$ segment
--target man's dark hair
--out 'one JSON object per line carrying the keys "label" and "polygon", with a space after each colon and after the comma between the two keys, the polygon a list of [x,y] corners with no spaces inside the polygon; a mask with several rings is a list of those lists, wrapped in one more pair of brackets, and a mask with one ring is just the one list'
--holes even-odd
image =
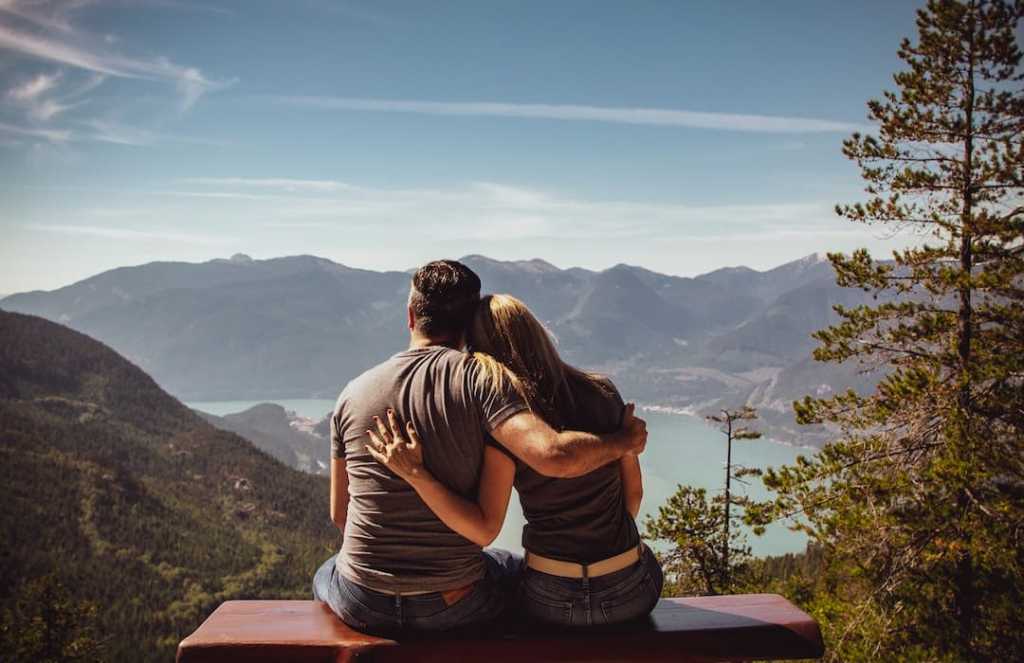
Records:
{"label": "man's dark hair", "polygon": [[460,262],[452,260],[437,260],[429,263],[418,269],[413,277],[410,304],[415,317],[415,328],[429,338],[458,338],[464,333],[470,322],[480,299],[481,281],[477,274]]}

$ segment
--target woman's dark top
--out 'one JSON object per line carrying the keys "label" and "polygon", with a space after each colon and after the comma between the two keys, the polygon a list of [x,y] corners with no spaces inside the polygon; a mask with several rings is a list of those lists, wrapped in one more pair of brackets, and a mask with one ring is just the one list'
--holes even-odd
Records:
{"label": "woman's dark top", "polygon": [[[522,542],[525,550],[550,558],[588,564],[616,555],[638,545],[639,536],[635,522],[626,507],[618,462],[611,463],[583,476],[569,479],[556,479],[540,475],[517,458],[515,484],[526,521]],[[585,381],[577,379],[569,381],[575,403],[574,411],[562,413],[561,427],[566,430],[576,430],[600,434],[619,430],[625,405],[615,387],[608,381],[603,382],[605,389],[600,389]]]}

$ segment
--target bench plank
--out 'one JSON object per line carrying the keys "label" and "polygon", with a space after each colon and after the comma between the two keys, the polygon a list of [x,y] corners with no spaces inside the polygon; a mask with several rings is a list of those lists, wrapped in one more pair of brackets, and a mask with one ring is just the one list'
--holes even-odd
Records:
{"label": "bench plank", "polygon": [[662,599],[649,619],[635,623],[584,631],[536,631],[500,634],[489,637],[449,637],[442,635],[398,642],[357,632],[340,621],[325,604],[312,601],[228,601],[219,606],[199,628],[179,644],[177,663],[245,663],[271,661],[293,661],[297,663],[345,663],[351,661],[383,663],[394,661],[462,661],[487,660],[491,663],[528,660],[532,663],[586,661],[687,661],[693,663],[763,659],[820,658],[824,650],[817,623],[781,596],[769,594],[742,595]]}

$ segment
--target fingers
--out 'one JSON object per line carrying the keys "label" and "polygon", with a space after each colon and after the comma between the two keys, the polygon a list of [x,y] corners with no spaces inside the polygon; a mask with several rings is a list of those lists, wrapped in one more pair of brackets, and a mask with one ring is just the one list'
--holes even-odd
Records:
{"label": "fingers", "polygon": [[648,434],[645,420],[635,415],[635,403],[628,403],[625,407],[623,416],[622,427],[631,440],[632,449],[631,453],[638,454],[642,453],[645,448]]}
{"label": "fingers", "polygon": [[386,444],[390,444],[392,439],[391,433],[380,418],[374,415],[373,420],[380,437]]}
{"label": "fingers", "polygon": [[373,457],[379,462],[387,466],[389,459],[386,454],[376,450],[373,446],[367,444],[365,447],[368,453]]}
{"label": "fingers", "polygon": [[367,429],[367,433],[370,439],[370,443],[367,447],[373,446],[377,450],[383,452],[387,446],[387,443],[382,439],[378,433],[370,429]]}
{"label": "fingers", "polygon": [[396,440],[396,441],[402,438],[402,427],[394,409],[388,409],[387,413],[388,423],[392,434]]}
{"label": "fingers", "polygon": [[638,425],[639,435],[639,439],[636,451],[637,454],[642,453],[645,449],[648,438],[648,433],[645,420],[638,418],[636,420]]}
{"label": "fingers", "polygon": [[417,458],[419,458],[421,440],[411,420],[404,427],[401,419],[393,408],[389,408],[386,413],[387,423],[377,416],[372,417],[375,429],[368,429],[367,434],[371,440],[366,449],[375,451],[374,457],[387,464],[391,463],[396,455],[404,449],[417,452]]}
{"label": "fingers", "polygon": [[412,422],[411,421],[406,424],[406,429],[409,441],[408,445],[410,449],[414,449],[420,445],[420,439],[416,430]]}

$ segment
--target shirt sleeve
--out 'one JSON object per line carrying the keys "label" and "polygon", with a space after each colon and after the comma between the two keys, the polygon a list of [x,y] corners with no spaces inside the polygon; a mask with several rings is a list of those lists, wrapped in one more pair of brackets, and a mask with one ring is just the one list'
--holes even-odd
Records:
{"label": "shirt sleeve", "polygon": [[490,432],[512,416],[529,409],[526,403],[511,383],[507,381],[499,388],[485,380],[477,379],[481,372],[481,368],[478,362],[470,358],[467,372],[468,388],[473,401],[478,405],[486,430]]}
{"label": "shirt sleeve", "polygon": [[589,383],[590,388],[583,392],[587,404],[586,409],[593,413],[594,421],[598,426],[590,432],[606,433],[615,431],[621,428],[625,411],[625,404],[618,390],[609,378],[599,375],[596,380]]}
{"label": "shirt sleeve", "polygon": [[609,381],[607,381],[608,386],[610,391],[609,395],[613,411],[617,413],[615,418],[616,426],[616,430],[621,428],[625,412],[625,404],[617,388]]}
{"label": "shirt sleeve", "polygon": [[331,456],[332,458],[337,459],[344,458],[344,444],[342,443],[340,434],[337,425],[337,417],[332,414],[330,425],[330,434]]}
{"label": "shirt sleeve", "polygon": [[518,465],[522,462],[503,445],[496,440],[489,434],[485,434],[485,446],[494,448],[503,454]]}
{"label": "shirt sleeve", "polygon": [[337,459],[345,458],[344,429],[344,406],[345,392],[343,391],[338,400],[331,414],[330,423],[330,437],[331,457]]}

